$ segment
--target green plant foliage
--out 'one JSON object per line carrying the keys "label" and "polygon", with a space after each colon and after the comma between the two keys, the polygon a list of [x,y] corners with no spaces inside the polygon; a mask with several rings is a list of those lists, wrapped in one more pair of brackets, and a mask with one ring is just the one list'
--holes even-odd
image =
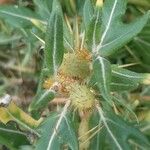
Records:
{"label": "green plant foliage", "polygon": [[38,24],[42,22],[41,17],[34,12],[29,9],[22,7],[14,6],[10,6],[12,5],[8,6],[7,5],[5,6],[1,6],[0,9],[0,17],[5,19],[5,21],[6,21],[12,25],[16,27],[20,27],[23,28],[28,27],[28,28],[32,26],[35,22]]}
{"label": "green plant foliage", "polygon": [[31,105],[30,103],[29,111],[32,112],[34,110],[38,110],[45,107],[46,105],[47,107],[48,102],[54,98],[55,94],[56,93],[52,90],[51,89],[47,90],[43,90],[39,91],[32,101]]}
{"label": "green plant foliage", "polygon": [[58,8],[56,7],[54,11],[52,11],[51,17],[50,17],[47,29],[46,37],[45,42],[46,42],[45,49],[45,64],[47,69],[49,69],[51,75],[55,75],[57,72],[57,70],[61,63],[63,58],[63,50],[64,52],[63,43],[63,24],[61,16],[61,12],[60,11],[58,6]]}
{"label": "green plant foliage", "polygon": [[[122,16],[124,15],[126,7],[127,1],[125,0],[121,1],[117,0],[113,1],[113,0],[108,1],[106,0],[103,7],[102,12],[102,18],[101,35],[101,39],[99,44],[93,47],[93,51],[98,53],[103,56],[108,56],[114,53],[121,47],[128,42],[141,31],[144,26],[147,22],[149,17],[149,12],[137,19],[131,23],[127,24],[123,24],[122,21]],[[96,41],[93,41],[93,46],[95,42]]]}
{"label": "green plant foliage", "polygon": [[62,4],[62,5],[67,13],[72,16],[75,15],[76,11],[76,7],[75,3],[77,3],[73,0],[60,0]]}
{"label": "green plant foliage", "polygon": [[[149,53],[150,43],[149,45],[150,41],[149,36],[150,22],[147,23],[147,24],[139,35],[133,39],[133,40],[130,44],[129,46],[134,53],[139,59],[143,64],[143,65],[145,64],[147,69],[149,70],[148,64],[149,66],[150,62],[149,59],[150,55]],[[141,52],[142,50],[142,54]]]}
{"label": "green plant foliage", "polygon": [[[86,29],[87,27],[86,31],[87,35],[86,33],[88,47],[90,51],[94,50],[96,46],[99,42],[100,37],[101,33],[100,35],[101,31],[101,8],[100,10],[98,9],[97,9],[94,14],[92,18],[90,19],[89,24],[88,22]],[[90,16],[87,17],[90,18]]]}
{"label": "green plant foliage", "polygon": [[65,21],[63,21],[63,34],[64,36],[63,37],[64,47],[66,51],[74,51],[73,46],[73,35],[72,31],[70,31]]}
{"label": "green plant foliage", "polygon": [[46,76],[56,76],[58,68],[60,65],[62,61],[64,52],[63,37],[63,26],[62,13],[60,9],[61,9],[59,3],[56,1],[54,1],[53,5],[53,9],[49,19],[46,32],[45,43],[45,48],[44,53],[45,57],[43,70],[41,71],[41,75],[39,84],[37,92],[37,94],[34,98],[30,106],[29,110],[31,111],[40,109],[45,106],[46,106],[48,102],[54,98],[54,94],[55,92],[53,90],[49,89],[45,91],[42,86],[43,86],[43,82]]}
{"label": "green plant foliage", "polygon": [[[128,80],[128,82],[135,84],[140,83],[142,83],[146,76],[146,74],[140,73],[138,73],[131,71],[128,70],[123,68],[119,68],[116,66],[112,66],[112,77],[118,78],[120,81],[124,79],[124,80]],[[125,82],[127,83],[127,81]]]}
{"label": "green plant foliage", "polygon": [[[149,123],[150,78],[149,67],[150,29],[149,20],[150,14],[148,10],[148,0],[138,2],[133,0],[47,0],[34,0],[32,1],[18,1],[13,5],[6,5],[0,6],[0,94],[10,93],[13,95],[12,102],[8,95],[0,98],[0,144],[5,146],[11,150],[70,150],[148,150],[150,146]],[[27,100],[33,98],[32,100]]]}
{"label": "green plant foliage", "polygon": [[97,57],[94,62],[93,66],[95,79],[96,79],[96,83],[99,89],[99,90],[104,98],[104,99],[110,103],[111,103],[110,87],[111,79],[111,66],[109,61],[104,58],[100,57]]}
{"label": "green plant foliage", "polygon": [[[54,114],[48,117],[43,124],[42,123],[40,127],[39,125],[38,131],[41,132],[41,137],[37,142],[35,146],[36,146],[36,150],[46,149],[49,150],[54,149],[58,150],[64,147],[63,146],[65,143],[67,147],[68,146],[73,150],[78,150],[78,145],[77,138],[74,131],[71,120],[70,116],[67,111],[67,107],[64,107],[61,113],[59,114]],[[48,131],[50,132],[47,132]]]}
{"label": "green plant foliage", "polygon": [[53,0],[49,1],[50,0],[34,0],[34,3],[36,7],[36,12],[43,18],[45,19],[43,20],[47,20],[49,18],[52,8]]}
{"label": "green plant foliage", "polygon": [[[135,145],[141,149],[148,149],[149,147],[149,141],[145,138],[141,132],[130,124],[125,122],[124,120],[111,112],[104,112],[100,109],[102,108],[98,108],[98,114],[95,114],[92,119],[92,123],[96,122],[94,123],[96,124],[103,125],[102,129],[97,134],[93,140],[91,144],[92,148],[97,149],[104,149],[106,148],[114,150],[116,149],[121,150],[131,150],[132,148],[133,147],[128,145],[130,144],[127,142],[131,142],[131,144]],[[99,122],[97,121],[99,120]],[[99,119],[98,118],[99,116]]]}
{"label": "green plant foliage", "polygon": [[6,145],[9,149],[14,150],[18,150],[20,146],[25,145],[26,145],[30,144],[28,140],[27,139],[26,134],[23,132],[19,131],[11,125],[12,126],[8,125],[0,124],[0,144]]}
{"label": "green plant foliage", "polygon": [[84,6],[83,12],[83,16],[85,27],[87,27],[91,21],[91,19],[93,16],[94,12],[94,8],[91,0],[86,0]]}
{"label": "green plant foliage", "polygon": [[1,112],[0,121],[5,124],[6,124],[11,121],[14,121],[15,122],[25,129],[31,131],[29,132],[33,132],[35,135],[39,136],[40,135],[36,132],[35,128],[39,125],[41,121],[39,120],[40,121],[35,120],[30,116],[24,112],[24,111],[17,107],[14,103],[10,102],[10,104],[6,107],[0,107],[0,114]]}
{"label": "green plant foliage", "polygon": [[137,83],[132,82],[132,80],[124,79],[122,81],[122,78],[120,78],[112,76],[112,80],[110,85],[111,87],[111,91],[130,91],[131,89],[131,91],[135,89],[140,85]]}

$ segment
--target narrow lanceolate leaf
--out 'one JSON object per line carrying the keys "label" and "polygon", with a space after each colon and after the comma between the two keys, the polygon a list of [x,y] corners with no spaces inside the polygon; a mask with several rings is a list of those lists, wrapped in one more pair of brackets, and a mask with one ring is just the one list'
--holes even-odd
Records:
{"label": "narrow lanceolate leaf", "polygon": [[41,1],[43,0],[33,0],[36,12],[44,19],[47,20],[47,19],[50,15],[51,9],[52,11],[52,6],[53,0],[49,1],[47,0]]}
{"label": "narrow lanceolate leaf", "polygon": [[[64,20],[63,22],[63,34],[64,44],[65,50],[67,50],[73,52],[74,50],[74,49],[73,46],[74,48],[73,43],[73,33],[71,30],[70,32],[69,25],[67,26],[67,24]],[[69,22],[67,19],[68,23],[69,24]]]}
{"label": "narrow lanceolate leaf", "polygon": [[109,61],[104,58],[100,57],[97,57],[94,61],[93,67],[95,79],[96,79],[96,84],[99,89],[100,93],[106,101],[107,100],[110,104],[111,100],[110,90],[111,76],[111,66]]}
{"label": "narrow lanceolate leaf", "polygon": [[8,125],[7,126],[5,125],[0,123],[0,144],[4,145],[8,148],[12,150],[18,150],[20,146],[24,145],[28,145],[30,144],[28,140],[27,139],[26,134],[22,132],[17,130],[16,128],[11,125],[12,126]]}
{"label": "narrow lanceolate leaf", "polygon": [[[64,46],[66,51],[70,51],[73,52],[74,50],[74,46],[73,42],[74,44],[73,38],[73,34],[69,20],[66,15],[65,19],[63,19],[63,38]],[[59,10],[62,17],[63,18],[64,18],[64,16],[63,12],[61,8],[61,4],[60,4],[59,0],[55,0],[54,2],[53,0],[53,8],[52,6],[53,10],[53,11],[57,8]]]}
{"label": "narrow lanceolate leaf", "polygon": [[94,14],[94,10],[93,5],[91,0],[86,0],[84,5],[83,12],[83,19],[85,27],[86,28],[89,24],[91,20],[92,19]]}
{"label": "narrow lanceolate leaf", "polygon": [[[126,79],[122,77],[120,78],[121,77],[117,77],[113,75],[112,74],[111,79],[110,88],[111,92],[118,91],[130,91],[136,89],[139,85],[139,84],[137,81],[136,83],[130,80],[131,79]],[[96,83],[97,82],[94,76],[95,75],[93,75],[90,80],[89,83],[89,85],[96,89],[98,89],[98,87]],[[148,82],[145,78],[145,80],[143,80],[143,82],[145,81],[145,83],[149,83],[150,85],[150,78]]]}
{"label": "narrow lanceolate leaf", "polygon": [[[145,64],[147,64],[146,68],[147,68],[148,71],[150,71],[150,66],[149,68],[150,60],[150,55],[149,51],[150,47],[150,37],[149,39],[150,31],[150,20],[149,20],[146,26],[145,26],[140,34],[137,35],[129,45],[130,48],[133,52],[140,60],[142,62]],[[141,52],[142,50],[142,54]]]}
{"label": "narrow lanceolate leaf", "polygon": [[7,106],[6,107],[4,106],[5,107],[1,106],[0,109],[0,122],[1,122],[5,124],[9,122],[10,121],[14,121],[23,127],[31,132],[37,134],[35,135],[40,135],[33,129],[35,128],[40,124],[41,120],[35,120],[30,116],[19,108],[12,102]]}
{"label": "narrow lanceolate leaf", "polygon": [[146,73],[138,73],[122,68],[116,66],[112,66],[112,80],[116,80],[124,82],[125,80],[126,84],[128,83],[139,84],[137,83],[146,84],[150,84],[150,75]]}
{"label": "narrow lanceolate leaf", "polygon": [[126,8],[127,0],[106,0],[104,3],[104,4],[102,12],[102,27],[101,40],[99,44],[97,45],[96,52],[100,54],[102,55],[100,56],[108,56],[114,53],[122,46],[128,42],[135,36],[140,32],[147,22],[149,17],[149,12],[133,21],[131,23],[125,24],[122,21],[122,16],[124,15]]}
{"label": "narrow lanceolate leaf", "polygon": [[[118,116],[114,114],[111,112],[103,112],[101,108],[99,106],[97,107],[100,118],[100,120],[103,124],[104,127],[103,128],[99,134],[99,139],[105,138],[105,141],[110,141],[108,142],[100,143],[101,145],[96,145],[100,147],[101,146],[103,149],[107,147],[108,149],[117,150],[131,150],[133,145],[141,149],[145,149],[145,150],[149,148],[150,144],[147,138],[136,128],[132,125],[132,126],[128,123],[126,122]],[[102,136],[101,134],[102,132]],[[98,142],[98,139],[97,140]]]}
{"label": "narrow lanceolate leaf", "polygon": [[52,90],[50,89],[48,90],[42,90],[38,92],[40,93],[37,93],[37,94],[34,98],[29,108],[30,113],[31,112],[39,110],[47,106],[48,103],[54,98],[55,94],[56,93]]}
{"label": "narrow lanceolate leaf", "polygon": [[35,13],[29,9],[28,9],[24,7],[19,7],[13,6],[7,5],[9,6],[0,6],[0,17],[5,19],[7,22],[16,27],[28,27],[36,23],[37,25],[38,23],[38,25],[42,23],[42,24],[46,24],[45,23],[41,18],[40,16],[39,16]]}
{"label": "narrow lanceolate leaf", "polygon": [[101,30],[100,25],[101,27],[101,16],[100,18],[101,14],[101,10],[97,9],[94,14],[93,17],[89,20],[89,24],[88,22],[86,29],[87,27],[86,31],[87,29],[86,33],[87,43],[90,51],[93,51],[93,54],[96,48],[96,45],[100,42],[99,38],[100,40],[100,34]]}
{"label": "narrow lanceolate leaf", "polygon": [[129,91],[133,90],[137,88],[139,84],[138,83],[136,84],[131,82],[129,83],[125,83],[124,81],[116,82],[118,81],[114,82],[111,82],[111,86],[110,84],[111,88],[111,91],[114,91],[112,92],[117,91]]}
{"label": "narrow lanceolate leaf", "polygon": [[50,18],[48,24],[46,35],[45,44],[45,62],[46,68],[48,68],[51,74],[51,75],[55,75],[57,71],[57,70],[61,63],[63,58],[64,49],[63,46],[63,23],[61,13],[61,11],[56,8],[52,13]]}
{"label": "narrow lanceolate leaf", "polygon": [[[112,72],[111,87],[111,91],[128,91],[133,90],[137,88],[139,84],[139,80],[141,80],[144,76],[142,78],[142,75],[128,70],[127,69],[119,68],[116,66],[112,66]],[[139,78],[137,76],[138,74]],[[133,80],[131,79],[134,78]],[[135,79],[136,78],[138,79]]]}
{"label": "narrow lanceolate leaf", "polygon": [[39,128],[39,132],[41,132],[41,136],[37,142],[36,145],[36,150],[40,150],[42,149],[47,150],[51,150],[55,149],[57,150],[61,150],[63,146],[64,145],[68,146],[71,150],[78,150],[78,148],[77,139],[73,129],[70,117],[68,113],[68,108],[70,104],[70,101],[68,101],[62,110],[63,111],[59,114],[54,114],[47,118],[45,122],[43,122]]}

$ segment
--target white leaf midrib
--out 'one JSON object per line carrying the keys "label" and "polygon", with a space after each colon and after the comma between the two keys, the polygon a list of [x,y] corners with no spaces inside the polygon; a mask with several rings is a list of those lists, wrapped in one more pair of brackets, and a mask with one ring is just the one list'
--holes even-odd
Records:
{"label": "white leaf midrib", "polygon": [[47,150],[51,150],[52,143],[57,133],[57,131],[63,119],[64,118],[65,118],[66,113],[69,106],[70,105],[70,101],[68,100],[63,109],[60,115],[60,117],[57,122],[52,134],[51,135],[50,139],[48,143],[48,145],[46,149]]}
{"label": "white leaf midrib", "polygon": [[102,59],[104,59],[102,57],[98,56],[97,59],[100,63],[102,70],[101,69],[102,75],[102,77],[103,81],[102,79],[103,82],[105,93],[109,93],[107,89],[106,75],[105,71],[105,67],[104,63]]}
{"label": "white leaf midrib", "polygon": [[38,101],[35,103],[40,103],[44,98],[45,97],[50,93],[54,93],[55,92],[51,89],[47,90],[43,93],[45,94],[42,94],[42,95]]}
{"label": "white leaf midrib", "polygon": [[102,46],[106,36],[107,36],[107,33],[110,27],[113,16],[113,15],[115,11],[118,0],[115,0],[115,1],[112,8],[109,19],[108,20],[108,24],[107,24],[105,29],[102,35],[101,40],[98,46],[97,46],[96,50],[98,53],[98,51]]}
{"label": "white leaf midrib", "polygon": [[40,22],[41,22],[41,23],[46,25],[47,23],[46,22],[36,18],[24,16],[19,14],[16,14],[14,13],[1,10],[0,11],[1,13],[5,14],[16,17],[20,18],[31,21],[32,23],[32,20],[36,20]]}
{"label": "white leaf midrib", "polygon": [[56,57],[57,43],[57,39],[56,41],[57,37],[57,19],[58,21],[57,15],[54,23],[54,40],[53,49],[52,53],[53,51],[52,55],[53,61],[53,66],[54,76],[56,76],[57,68],[56,61]]}
{"label": "white leaf midrib", "polygon": [[112,138],[116,145],[119,150],[123,150],[123,148],[122,148],[117,140],[110,129],[105,118],[103,114],[103,112],[99,106],[97,106],[97,109],[102,121],[103,121],[103,123],[106,128],[108,132]]}
{"label": "white leaf midrib", "polygon": [[137,79],[142,79],[142,77],[140,76],[133,76],[125,74],[112,70],[112,73],[123,76],[128,78]]}
{"label": "white leaf midrib", "polygon": [[96,49],[96,30],[99,17],[99,13],[100,15],[99,10],[96,17],[96,20],[94,26],[93,37],[92,42],[93,40],[92,45],[92,52],[94,53]]}
{"label": "white leaf midrib", "polygon": [[[116,41],[126,36],[130,33],[132,32],[134,27],[132,29],[127,32],[124,32],[126,33],[119,36],[113,40],[108,43],[105,44],[100,47],[102,49],[103,47],[103,50],[106,46],[107,47],[112,44],[116,42],[118,42]],[[146,44],[149,46],[150,46],[150,44],[148,42],[146,43],[145,40],[143,44]],[[139,41],[142,43],[144,41]],[[97,50],[99,49],[98,47]],[[125,42],[126,42],[126,41],[125,40]]]}
{"label": "white leaf midrib", "polygon": [[119,39],[120,39],[125,36],[133,30],[131,30],[125,33],[125,34],[120,36],[108,43],[106,43],[106,44],[101,46],[101,49],[106,47],[117,41]]}
{"label": "white leaf midrib", "polygon": [[[131,84],[119,83],[115,82],[117,83],[113,82],[110,84],[113,85],[118,86],[116,85],[121,86],[127,87],[131,86]],[[133,84],[132,85],[133,87]]]}
{"label": "white leaf midrib", "polygon": [[64,36],[63,38],[65,43],[69,46],[72,51],[73,53],[74,51],[74,50],[70,43],[69,42]]}

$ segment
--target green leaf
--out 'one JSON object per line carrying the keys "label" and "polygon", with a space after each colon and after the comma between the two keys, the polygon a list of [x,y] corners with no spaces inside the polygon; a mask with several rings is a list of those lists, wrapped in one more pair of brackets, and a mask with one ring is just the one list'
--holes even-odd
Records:
{"label": "green leaf", "polygon": [[117,79],[119,82],[119,80],[122,81],[122,80],[126,81],[126,84],[130,83],[128,82],[135,84],[142,83],[144,80],[147,74],[141,73],[137,73],[126,69],[115,66],[112,66],[112,79]]}
{"label": "green leaf", "polygon": [[65,50],[67,50],[73,52],[74,51],[73,40],[73,34],[69,29],[65,21],[63,19],[63,38]]}
{"label": "green leaf", "polygon": [[93,66],[94,74],[96,81],[96,85],[98,86],[100,94],[102,95],[104,99],[110,103],[111,103],[110,87],[111,79],[111,66],[109,61],[104,58],[103,58],[99,56],[100,57],[97,57],[94,61]]}
{"label": "green leaf", "polygon": [[[122,77],[123,78],[112,76],[111,79],[112,77],[110,85],[110,90],[111,92],[118,91],[130,91],[135,89],[140,85],[137,83],[135,83],[128,79],[125,79]],[[96,80],[93,74],[92,77],[90,79],[89,84],[88,82],[89,86],[90,86],[97,90],[98,88],[97,83],[96,85]]]}
{"label": "green leaf", "polygon": [[30,27],[34,24],[39,24],[43,23],[43,20],[35,13],[29,9],[24,7],[20,7],[16,6],[7,5],[5,6],[0,6],[0,17],[2,18],[10,24],[16,27]]}
{"label": "green leaf", "polygon": [[99,53],[102,56],[108,56],[116,52],[121,47],[128,42],[135,36],[140,32],[147,22],[149,17],[149,12],[148,12],[144,15],[141,17],[140,17],[128,24],[124,24],[122,21],[122,16],[124,15],[126,8],[127,0],[106,0],[104,3],[103,9],[102,12],[102,23],[101,32],[102,30],[101,36],[101,40],[94,51],[95,53]]}
{"label": "green leaf", "polygon": [[86,29],[87,27],[86,32],[86,34],[87,42],[89,50],[94,52],[95,49],[97,44],[99,43],[100,36],[101,30],[101,26],[100,28],[101,24],[101,10],[97,9],[96,9],[93,17],[89,19],[88,24],[86,24]]}
{"label": "green leaf", "polygon": [[[126,81],[128,80],[125,81],[125,80],[121,81],[118,82],[116,81],[111,82],[111,86],[110,84],[111,88],[111,91],[114,91],[112,92],[117,91],[131,91],[137,88],[139,84],[131,83],[133,82],[128,83],[129,81],[130,80]],[[127,81],[127,83],[125,82]]]}
{"label": "green leaf", "polygon": [[42,136],[39,139],[36,144],[36,148],[34,149],[39,150],[43,149],[48,150],[53,150],[53,149],[57,150],[61,150],[64,144],[66,145],[67,144],[70,148],[70,149],[74,150],[78,150],[78,147],[77,138],[75,134],[72,126],[71,119],[67,111],[70,104],[68,101],[62,110],[63,111],[59,114],[54,113],[54,114],[48,117],[38,129],[40,133],[41,131]]}
{"label": "green leaf", "polygon": [[29,108],[29,110],[30,112],[42,109],[42,108],[46,107],[51,100],[54,99],[55,95],[55,92],[53,90],[49,89],[50,90],[42,90],[38,93],[37,94],[34,98]]}
{"label": "green leaf", "polygon": [[63,44],[63,22],[61,14],[61,11],[56,6],[56,8],[52,13],[48,23],[46,35],[45,44],[45,63],[47,70],[48,68],[51,75],[56,75],[57,70],[61,63],[63,58],[64,49]]}
{"label": "green leaf", "polygon": [[[103,125],[103,129],[99,132],[106,136],[105,139],[106,143],[103,143],[103,146],[101,147],[105,148],[105,146],[109,146],[112,150],[117,150],[115,149],[122,150],[132,150],[131,145],[135,147],[139,147],[141,149],[145,149],[145,150],[149,148],[150,144],[146,137],[144,136],[142,132],[139,131],[139,130],[123,120],[122,118],[116,115],[109,111],[105,112],[104,113],[100,107],[97,107],[100,118],[99,118]],[[108,141],[110,142],[107,142]]]}
{"label": "green leaf", "polygon": [[[145,84],[150,82],[148,78],[150,78],[148,74],[144,73],[137,73],[127,70],[128,69],[119,68],[116,66],[112,66],[111,69],[112,67],[111,79],[110,86],[110,90],[111,92],[118,91],[130,91],[136,89],[139,85],[140,83]],[[99,86],[98,86],[96,77],[93,75],[92,75],[88,84],[92,87],[96,89],[96,90],[99,89]],[[132,78],[134,77],[130,77],[129,74],[131,74],[132,72],[132,76],[136,76],[136,77],[133,81]],[[120,70],[119,72],[117,71]]]}
{"label": "green leaf", "polygon": [[50,101],[54,98],[55,93],[54,91],[50,89],[48,90],[44,90],[43,87],[44,80],[49,77],[50,74],[48,69],[47,68],[43,68],[41,71],[40,77],[39,78],[39,82],[36,94],[28,108],[29,112],[36,113],[36,117],[37,115],[39,118],[37,111],[39,112],[39,110],[46,106],[49,102]]}
{"label": "green leaf", "polygon": [[52,4],[52,11],[55,11],[56,9],[62,13],[61,5],[60,4],[59,0],[54,0]]}
{"label": "green leaf", "polygon": [[[64,15],[62,10],[61,7],[60,2],[57,0],[55,0],[53,3],[53,10],[54,12],[56,8],[59,10],[63,20],[63,39],[65,50],[72,51],[74,51],[73,40],[73,34],[71,30],[70,32],[69,25],[68,27],[69,22],[68,18],[66,15],[66,20],[64,19]],[[67,23],[68,20],[68,24]]]}
{"label": "green leaf", "polygon": [[87,27],[91,21],[91,19],[92,19],[94,14],[94,10],[93,5],[91,0],[86,0],[83,8],[83,19],[85,27]]}
{"label": "green leaf", "polygon": [[[101,123],[99,117],[99,113],[98,115],[97,111],[94,111],[90,119],[89,125],[92,131],[92,129],[93,129],[97,126],[98,126],[98,130],[97,131],[95,131],[96,134],[95,135],[91,140],[90,145],[90,149],[99,150],[106,148],[104,145],[106,144],[104,143],[108,140],[105,141],[106,137],[106,135],[103,130],[100,130],[101,127],[101,125],[100,127]],[[99,129],[100,131],[98,133],[98,131]]]}
{"label": "green leaf", "polygon": [[8,125],[0,124],[0,144],[4,145],[8,148],[12,150],[18,150],[20,146],[30,144],[28,140],[27,139],[26,134],[20,131],[19,131],[11,125],[12,126]]}
{"label": "green leaf", "polygon": [[[139,59],[145,64],[147,64],[148,71],[149,69],[150,71],[149,67],[150,61],[149,57],[150,59],[150,52],[149,54],[150,44],[150,37],[149,39],[150,31],[150,21],[148,21],[147,25],[143,28],[142,32],[136,36],[133,40],[129,45],[130,48],[133,52],[138,58]],[[142,50],[142,54],[141,52]]]}
{"label": "green leaf", "polygon": [[[130,71],[126,69],[120,68],[116,66],[112,66],[112,74],[111,87],[111,91],[128,91],[133,90],[137,88],[139,84],[139,80],[140,80],[145,77],[141,75],[141,74]],[[137,78],[138,75],[141,78]],[[135,79],[136,77],[137,79],[137,80]],[[134,78],[133,80],[131,79]]]}
{"label": "green leaf", "polygon": [[52,8],[53,0],[48,1],[50,0],[34,0],[34,3],[36,7],[36,12],[45,20],[47,20],[47,17],[48,19],[52,10]]}

